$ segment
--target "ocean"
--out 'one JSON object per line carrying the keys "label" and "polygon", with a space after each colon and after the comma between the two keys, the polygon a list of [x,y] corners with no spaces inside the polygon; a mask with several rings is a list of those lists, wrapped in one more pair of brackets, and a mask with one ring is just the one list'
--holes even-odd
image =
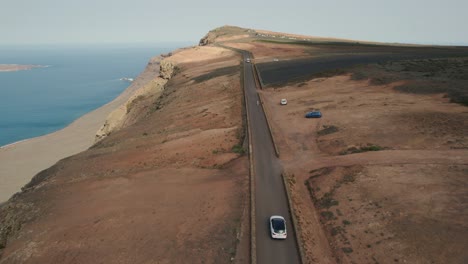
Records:
{"label": "ocean", "polygon": [[43,65],[48,67],[12,72],[0,72],[0,147],[9,144],[26,139],[43,135],[62,129],[81,116],[111,101],[129,86],[130,82],[119,80],[123,78],[135,78],[142,72],[151,57],[174,50],[183,44],[159,44],[116,45],[36,46],[0,47],[0,64],[26,64]]}

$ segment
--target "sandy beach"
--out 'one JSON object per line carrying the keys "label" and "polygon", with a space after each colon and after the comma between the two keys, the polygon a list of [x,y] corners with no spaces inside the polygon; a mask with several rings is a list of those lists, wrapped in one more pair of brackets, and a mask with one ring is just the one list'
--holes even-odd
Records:
{"label": "sandy beach", "polygon": [[15,193],[20,191],[22,186],[29,182],[33,176],[55,164],[59,160],[78,153],[87,149],[94,144],[96,133],[104,123],[108,115],[115,109],[126,102],[133,93],[157,75],[159,68],[158,59],[153,58],[145,69],[127,89],[112,101],[101,107],[84,115],[66,127],[53,133],[7,145],[0,148],[0,203],[4,202],[10,198]]}

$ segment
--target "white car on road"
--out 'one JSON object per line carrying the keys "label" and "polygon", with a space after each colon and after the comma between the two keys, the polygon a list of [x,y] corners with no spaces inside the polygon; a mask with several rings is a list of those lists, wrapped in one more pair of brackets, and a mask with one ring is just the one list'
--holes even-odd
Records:
{"label": "white car on road", "polygon": [[270,217],[270,225],[271,237],[274,239],[286,239],[287,235],[286,224],[284,217],[278,215],[274,215]]}
{"label": "white car on road", "polygon": [[284,99],[284,98],[280,100],[280,104],[283,105],[287,105],[287,99]]}

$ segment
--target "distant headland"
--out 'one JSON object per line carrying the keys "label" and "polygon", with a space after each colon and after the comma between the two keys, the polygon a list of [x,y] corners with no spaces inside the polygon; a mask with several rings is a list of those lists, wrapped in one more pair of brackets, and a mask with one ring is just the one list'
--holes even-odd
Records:
{"label": "distant headland", "polygon": [[41,65],[28,65],[10,64],[0,64],[0,72],[9,72],[14,71],[29,70],[35,68],[42,68],[47,67],[49,66]]}

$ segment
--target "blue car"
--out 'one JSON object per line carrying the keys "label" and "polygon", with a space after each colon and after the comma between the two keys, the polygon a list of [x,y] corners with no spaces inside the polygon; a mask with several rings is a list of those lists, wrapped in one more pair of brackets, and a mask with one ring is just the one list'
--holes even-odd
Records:
{"label": "blue car", "polygon": [[307,118],[321,118],[322,116],[322,115],[320,111],[314,111],[310,112],[307,112],[305,116]]}

